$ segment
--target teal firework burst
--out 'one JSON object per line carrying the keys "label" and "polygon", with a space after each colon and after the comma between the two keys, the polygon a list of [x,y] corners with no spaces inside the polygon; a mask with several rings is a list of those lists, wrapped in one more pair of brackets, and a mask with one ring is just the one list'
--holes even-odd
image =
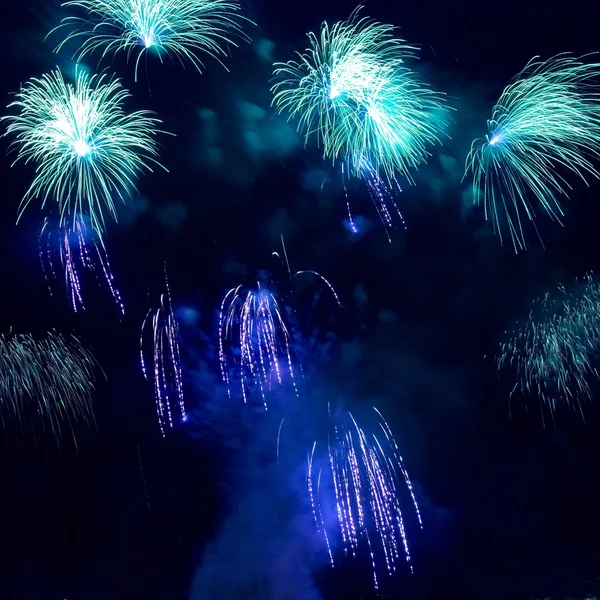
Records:
{"label": "teal firework burst", "polygon": [[404,67],[398,67],[392,80],[381,78],[371,90],[359,110],[348,116],[334,128],[333,157],[344,157],[352,174],[359,177],[364,177],[365,164],[371,165],[380,177],[384,177],[389,182],[394,181],[397,173],[413,184],[411,172],[425,162],[430,155],[428,148],[441,140],[439,136],[446,122],[447,112],[440,103],[440,95],[421,83],[415,73]]}
{"label": "teal firework burst", "polygon": [[415,72],[404,65],[405,60],[416,58],[416,48],[393,36],[394,27],[376,22],[368,18],[358,18],[360,6],[347,21],[330,26],[324,22],[319,36],[309,32],[310,47],[295,60],[275,65],[274,103],[279,112],[288,111],[290,118],[298,119],[298,130],[307,142],[314,137],[323,150],[324,158],[346,162],[346,172],[362,178],[366,163],[378,175],[393,181],[397,172],[411,181],[410,170],[425,162],[428,157],[427,147],[437,142],[445,125],[443,96],[430,90]]}
{"label": "teal firework burst", "polygon": [[534,57],[503,92],[493,109],[486,137],[474,141],[466,161],[465,176],[472,172],[474,199],[477,204],[483,202],[486,218],[491,220],[502,242],[504,230],[508,232],[516,252],[527,247],[524,221],[533,223],[539,211],[545,213],[560,223],[564,215],[561,205],[561,197],[567,197],[571,189],[567,176],[573,176],[586,180],[586,176],[600,177],[592,161],[600,156],[600,89],[598,82],[600,63],[588,63],[569,54],[560,54],[544,62]]}
{"label": "teal firework burst", "polygon": [[71,31],[57,47],[57,52],[70,40],[84,38],[76,55],[79,59],[97,50],[102,50],[101,57],[123,51],[129,56],[136,53],[135,72],[136,81],[139,61],[146,51],[154,50],[162,61],[164,56],[174,56],[182,62],[189,61],[201,72],[203,66],[200,55],[207,54],[223,64],[222,59],[227,55],[226,48],[229,44],[236,46],[234,38],[249,40],[242,30],[243,22],[253,23],[240,14],[240,4],[234,0],[68,0],[63,6],[84,9],[88,18],[66,17],[57,29],[67,26]]}
{"label": "teal firework burst", "polygon": [[497,364],[499,370],[511,368],[517,373],[517,379],[511,395],[517,392],[525,396],[539,396],[544,414],[544,408],[553,417],[558,406],[565,405],[581,412],[583,402],[592,400],[591,380],[598,378],[595,358],[600,350],[600,285],[594,282],[592,275],[587,275],[583,282],[577,283],[571,291],[559,286],[558,293],[548,294],[535,301],[527,322],[513,332],[506,342],[502,342]]}
{"label": "teal firework burst", "polygon": [[108,78],[104,75],[91,77],[78,69],[75,84],[66,83],[61,72],[57,70],[27,81],[10,106],[19,109],[19,114],[2,118],[8,123],[6,133],[17,136],[11,144],[17,149],[17,160],[36,163],[36,175],[21,204],[19,217],[33,198],[41,199],[43,207],[48,201],[57,202],[62,226],[69,218],[74,223],[88,215],[92,228],[99,232],[104,229],[106,211],[116,220],[115,196],[123,200],[134,187],[137,174],[159,162],[155,137],[158,120],[148,111],[125,112],[123,106],[129,94],[116,79]]}

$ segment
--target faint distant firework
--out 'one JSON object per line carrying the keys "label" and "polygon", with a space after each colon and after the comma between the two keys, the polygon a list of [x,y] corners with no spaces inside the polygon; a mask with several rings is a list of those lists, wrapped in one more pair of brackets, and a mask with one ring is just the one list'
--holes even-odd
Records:
{"label": "faint distant firework", "polygon": [[135,76],[136,81],[140,61],[147,51],[154,50],[162,63],[164,57],[176,58],[183,64],[188,61],[201,72],[204,67],[201,59],[202,55],[211,56],[224,66],[222,61],[227,55],[227,46],[236,46],[234,38],[250,41],[241,28],[243,23],[254,24],[240,14],[241,4],[235,0],[68,0],[62,6],[81,9],[87,13],[87,18],[71,16],[65,18],[60,25],[51,32],[66,27],[71,30],[63,41],[56,48],[57,53],[65,44],[73,40],[83,40],[75,54],[78,60],[97,50],[101,51],[101,58],[123,51],[128,59],[136,53]]}
{"label": "faint distant firework", "polygon": [[[165,268],[165,282],[166,292],[161,295],[159,308],[149,310],[142,324],[140,339],[140,354],[141,366],[144,376],[148,382],[152,379],[158,419],[162,435],[165,436],[165,427],[174,427],[174,413],[181,414],[181,421],[186,421],[187,417],[185,409],[182,376],[181,356],[179,346],[179,327],[173,312],[170,290]],[[147,362],[144,357],[146,348],[151,349],[152,359]],[[150,374],[146,363],[153,364],[153,370]],[[147,330],[151,337],[146,335]],[[144,342],[148,337],[148,343]]]}
{"label": "faint distant firework", "polygon": [[567,198],[572,188],[567,177],[572,176],[586,181],[586,176],[600,177],[591,160],[600,158],[600,63],[587,63],[567,52],[544,61],[535,56],[504,90],[493,109],[486,137],[473,141],[465,166],[465,177],[472,173],[474,199],[477,204],[483,201],[486,219],[490,219],[502,243],[504,231],[509,233],[515,251],[527,249],[525,222],[530,221],[535,229],[536,216],[541,211],[560,223],[564,215],[560,197]]}
{"label": "faint distant firework", "polygon": [[386,227],[391,227],[393,213],[400,214],[393,202],[393,193],[400,190],[397,180],[399,176],[414,184],[411,172],[426,162],[430,155],[428,148],[438,142],[448,123],[448,114],[443,95],[431,90],[412,69],[406,67],[404,62],[416,59],[416,48],[393,36],[394,27],[366,18],[359,18],[360,7],[345,21],[336,23],[331,27],[324,21],[319,35],[308,33],[310,46],[294,60],[274,64],[273,102],[279,112],[288,112],[290,119],[298,120],[298,129],[307,144],[313,138],[323,149],[323,157],[335,163],[341,163],[345,176],[366,180],[379,214]]}
{"label": "faint distant firework", "polygon": [[115,285],[103,240],[92,227],[87,225],[81,216],[77,216],[73,227],[68,224],[56,227],[50,220],[45,219],[40,235],[40,259],[49,290],[52,295],[52,280],[59,280],[58,269],[64,273],[64,282],[69,302],[75,312],[85,308],[83,297],[81,281],[81,270],[91,273],[99,280],[103,280],[107,285],[120,313],[124,315],[124,308],[120,294]]}
{"label": "faint distant firework", "polygon": [[526,396],[539,396],[542,416],[545,421],[544,409],[548,410],[553,421],[558,406],[565,405],[583,414],[582,403],[593,399],[590,381],[599,377],[595,360],[600,350],[600,287],[590,274],[568,291],[561,285],[555,294],[548,293],[534,302],[528,319],[522,326],[515,329],[508,340],[501,343],[497,365],[499,370],[514,370],[518,376],[510,397],[518,392]]}
{"label": "faint distant firework", "polygon": [[88,218],[91,226],[100,236],[104,230],[106,213],[117,220],[115,197],[124,201],[135,187],[137,175],[144,170],[151,170],[151,165],[159,165],[155,137],[158,120],[148,111],[124,112],[124,102],[130,95],[121,85],[119,80],[102,75],[90,76],[78,67],[74,84],[67,83],[59,69],[26,82],[10,106],[19,109],[18,114],[1,118],[8,123],[6,134],[16,136],[10,147],[15,147],[18,160],[36,164],[35,177],[21,203],[19,217],[34,198],[40,199],[43,207],[49,202],[56,203],[61,225],[75,228],[78,219]]}
{"label": "faint distant firework", "polygon": [[44,427],[48,424],[54,437],[58,440],[62,437],[62,429],[66,423],[73,433],[74,423],[82,421],[89,426],[94,422],[92,401],[97,363],[91,352],[85,348],[76,337],[50,332],[39,340],[28,334],[11,333],[0,335],[0,409],[3,425],[7,425],[6,418],[17,417],[23,429],[25,418],[34,421],[39,419]]}
{"label": "faint distant firework", "polygon": [[332,566],[336,565],[335,548],[339,543],[347,554],[356,557],[362,547],[370,557],[374,586],[378,590],[380,581],[378,575],[385,572],[390,575],[397,571],[399,561],[405,562],[413,572],[400,495],[402,486],[406,486],[421,528],[422,520],[412,485],[396,442],[389,426],[378,410],[374,408],[377,424],[376,431],[367,432],[359,426],[352,413],[346,411],[330,416],[330,431],[327,444],[314,443],[308,455],[307,483],[309,496],[317,531],[323,536]]}

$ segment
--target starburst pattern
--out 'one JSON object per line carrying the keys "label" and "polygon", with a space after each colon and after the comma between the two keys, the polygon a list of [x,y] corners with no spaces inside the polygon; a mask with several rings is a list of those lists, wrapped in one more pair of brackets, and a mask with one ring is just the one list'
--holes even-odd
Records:
{"label": "starburst pattern", "polygon": [[61,224],[75,228],[78,219],[89,218],[92,228],[101,234],[105,226],[105,211],[116,220],[117,216],[114,195],[124,200],[134,187],[137,176],[142,170],[151,170],[151,164],[159,164],[155,138],[157,119],[147,111],[125,112],[123,106],[129,94],[117,80],[103,75],[91,77],[78,68],[75,85],[67,83],[59,69],[27,82],[9,107],[18,108],[19,114],[2,118],[8,123],[7,133],[17,136],[12,145],[17,149],[17,160],[36,163],[36,175],[22,202],[19,217],[33,198],[40,198],[44,207],[48,201],[57,203]]}
{"label": "starburst pattern", "polygon": [[241,24],[251,22],[240,14],[241,5],[235,0],[70,0],[62,5],[68,8],[81,9],[87,13],[87,18],[66,17],[57,29],[67,27],[71,31],[55,50],[58,51],[71,40],[84,38],[76,55],[79,60],[97,50],[101,50],[101,58],[122,51],[129,57],[137,52],[135,64],[135,77],[136,81],[141,58],[150,50],[154,50],[163,62],[163,56],[173,56],[183,63],[187,60],[201,72],[203,68],[202,55],[210,56],[222,64],[222,59],[226,57],[228,44],[235,46],[235,38],[251,41],[243,32]]}

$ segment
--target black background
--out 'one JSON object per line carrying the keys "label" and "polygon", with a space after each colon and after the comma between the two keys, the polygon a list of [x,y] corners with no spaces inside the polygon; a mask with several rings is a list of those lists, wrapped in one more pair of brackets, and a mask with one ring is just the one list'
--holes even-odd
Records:
{"label": "black background", "polygon": [[[517,256],[494,237],[479,208],[472,208],[468,182],[461,182],[464,159],[473,138],[484,134],[491,107],[506,83],[536,54],[545,58],[566,50],[580,54],[597,50],[597,16],[592,7],[565,2],[444,3],[431,0],[415,3],[369,2],[363,12],[401,27],[399,34],[422,47],[419,69],[457,111],[447,140],[398,199],[408,228],[392,230],[390,244],[363,187],[354,184],[348,191],[362,231],[349,234],[339,171],[324,163],[315,147],[303,148],[292,127],[270,107],[270,64],[306,47],[305,32],[348,16],[354,5],[345,1],[292,3],[257,0],[243,10],[259,26],[246,28],[255,43],[232,48],[226,71],[209,58],[203,75],[172,61],[144,60],[137,85],[123,55],[102,65],[121,76],[133,95],[128,107],[155,110],[172,136],[160,135],[162,163],[170,170],[141,176],[138,192],[106,235],[108,253],[127,313],[121,321],[105,289],[87,280],[87,311],[73,316],[58,288],[50,297],[38,263],[38,235],[43,215],[34,202],[16,226],[17,206],[32,177],[32,166],[12,165],[10,154],[1,161],[0,247],[1,329],[40,334],[51,328],[77,334],[93,348],[106,373],[96,392],[97,430],[77,430],[77,444],[25,434],[9,423],[2,434],[0,509],[0,598],[55,600],[219,598],[313,598],[306,582],[314,576],[324,598],[370,597],[368,560],[331,569],[306,512],[301,481],[305,437],[288,433],[290,475],[272,474],[274,441],[285,404],[269,416],[228,397],[219,383],[215,345],[216,309],[225,290],[262,270],[282,272],[273,257],[283,234],[293,269],[316,269],[334,282],[345,308],[338,310],[322,296],[311,323],[314,335],[295,349],[305,357],[307,411],[290,411],[290,419],[318,430],[327,400],[343,398],[349,406],[376,404],[389,419],[416,485],[426,529],[410,530],[416,575],[399,575],[388,585],[391,598],[525,598],[597,592],[599,572],[598,414],[593,404],[585,407],[586,422],[568,410],[558,412],[556,426],[543,427],[537,400],[507,404],[512,381],[497,377],[493,357],[503,332],[527,314],[532,299],[599,267],[597,184],[575,184],[563,227],[539,217],[545,250],[531,233],[532,250]],[[161,292],[163,260],[168,263],[171,286],[182,326],[185,383],[190,420],[162,439],[155,419],[153,398],[139,371],[138,344],[140,321]],[[7,105],[20,83],[57,65],[70,75],[69,51],[53,56],[53,39],[42,38],[67,12],[57,6],[30,0],[3,6],[1,94]],[[289,577],[280,560],[291,542]],[[365,571],[367,584],[356,584],[357,572]]]}

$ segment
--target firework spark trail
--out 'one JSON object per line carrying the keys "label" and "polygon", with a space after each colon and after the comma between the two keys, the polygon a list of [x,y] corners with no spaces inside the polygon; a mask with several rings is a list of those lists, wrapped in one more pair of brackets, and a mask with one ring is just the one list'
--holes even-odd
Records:
{"label": "firework spark trail", "polygon": [[466,160],[465,177],[472,172],[474,200],[477,204],[483,201],[486,219],[490,219],[502,243],[504,231],[508,230],[516,252],[527,248],[523,220],[529,220],[536,230],[535,221],[537,207],[560,224],[564,215],[560,200],[561,196],[567,197],[571,187],[565,176],[572,175],[586,181],[586,175],[600,177],[591,160],[600,158],[600,88],[598,82],[600,63],[587,63],[569,54],[560,54],[546,61],[532,59],[504,90],[493,110],[485,139],[474,140]]}
{"label": "firework spark trail", "polygon": [[171,406],[171,398],[173,394],[177,397],[177,402],[182,421],[187,421],[184,399],[181,360],[179,345],[179,327],[173,312],[170,290],[165,265],[165,276],[166,292],[161,295],[159,308],[154,312],[150,309],[143,320],[140,337],[140,359],[142,371],[145,378],[148,382],[150,378],[144,355],[144,336],[147,325],[152,324],[152,360],[153,366],[152,377],[158,420],[162,435],[165,436],[165,427],[173,428],[173,410]]}
{"label": "firework spark trail", "polygon": [[[362,538],[366,543],[372,564],[374,585],[377,590],[379,585],[377,548],[381,550],[386,570],[390,575],[397,570],[396,563],[403,555],[412,572],[411,557],[400,503],[398,482],[404,480],[409,491],[421,528],[422,521],[415,495],[396,442],[387,423],[376,408],[379,428],[384,432],[383,438],[365,432],[349,412],[334,424],[327,448],[327,457],[323,462],[327,467],[317,468],[315,456],[317,445],[316,441],[308,455],[307,481],[309,497],[317,531],[324,534],[332,566],[334,562],[329,536],[321,508],[322,503],[334,504],[337,517],[337,525],[343,546],[356,556]],[[331,490],[323,489],[322,474],[331,474]],[[315,474],[317,478],[316,493],[314,484]],[[332,489],[333,497],[327,495]]]}
{"label": "firework spark trail", "polygon": [[298,276],[305,274],[309,274],[316,277],[326,284],[326,285],[332,293],[335,299],[337,304],[341,307],[341,303],[339,299],[338,295],[335,289],[331,283],[323,276],[319,273],[315,271],[309,270],[301,270],[303,271],[298,271],[292,275],[292,278]]}
{"label": "firework spark trail", "polygon": [[[387,207],[393,189],[399,189],[397,174],[414,183],[410,172],[426,162],[429,157],[428,147],[438,143],[448,121],[443,95],[431,90],[414,71],[404,65],[405,60],[416,59],[416,48],[393,36],[394,26],[378,23],[368,18],[358,18],[360,7],[344,22],[338,22],[332,27],[323,22],[320,34],[308,33],[310,47],[295,60],[275,64],[274,75],[276,83],[272,86],[273,100],[278,112],[288,112],[289,118],[298,120],[298,131],[303,135],[306,145],[313,136],[323,149],[323,158],[342,163],[342,176],[355,177],[366,181],[379,214],[386,227],[391,226],[392,211]],[[355,230],[349,206],[350,225]]]}
{"label": "firework spark trail", "polygon": [[70,16],[65,18],[50,34],[65,27],[72,30],[54,51],[58,52],[70,40],[84,38],[76,54],[78,60],[97,50],[102,50],[101,58],[124,51],[128,59],[138,49],[135,65],[135,78],[136,82],[140,59],[150,50],[156,51],[162,63],[164,55],[177,58],[183,65],[187,59],[200,73],[204,67],[200,58],[202,54],[209,55],[226,68],[222,60],[227,56],[226,46],[236,46],[234,38],[251,41],[242,30],[242,23],[254,24],[240,14],[241,6],[236,0],[68,0],[62,6],[84,10],[88,15],[86,19]]}
{"label": "firework spark trail", "polygon": [[[219,358],[222,377],[227,386],[231,398],[231,372],[233,368],[235,378],[239,379],[244,403],[247,403],[250,386],[257,385],[260,390],[264,408],[268,409],[267,394],[273,390],[275,385],[284,385],[286,373],[297,395],[298,392],[290,344],[291,338],[286,318],[281,307],[281,302],[272,291],[264,289],[258,281],[255,289],[242,285],[231,289],[226,293],[220,306],[218,335],[219,339]],[[308,274],[319,279],[331,292],[337,304],[341,306],[338,295],[333,286],[328,280],[316,271],[304,270],[292,274],[282,237],[283,252],[290,281],[297,277]],[[273,255],[281,259],[278,253],[274,251]]]}
{"label": "firework spark trail", "polygon": [[[88,228],[85,221],[78,215],[73,228],[66,224],[58,227],[58,236],[60,262],[64,272],[66,291],[72,308],[76,313],[80,309],[85,309],[83,299],[79,269],[82,268],[98,275],[98,265],[114,300],[121,314],[124,315],[124,308],[120,294],[114,283],[114,279],[103,240],[92,227]],[[52,259],[54,238],[52,223],[46,218],[40,234],[40,257],[44,274],[51,294],[51,279],[57,279],[55,263]],[[45,250],[42,249],[42,240],[45,236]]]}
{"label": "firework spark trail", "polygon": [[222,302],[219,319],[219,341],[221,373],[231,395],[229,371],[231,361],[240,380],[244,402],[247,402],[248,388],[249,382],[259,386],[265,409],[267,409],[266,393],[272,390],[273,380],[281,386],[284,382],[280,363],[284,360],[293,386],[297,394],[294,371],[289,344],[290,336],[286,322],[277,300],[271,292],[261,289],[259,283],[256,290],[239,286],[228,291]]}
{"label": "firework spark trail", "polygon": [[59,69],[26,82],[9,107],[19,108],[19,114],[1,118],[8,123],[6,134],[16,134],[11,146],[17,150],[17,160],[36,163],[36,175],[21,203],[19,217],[34,198],[40,198],[43,208],[49,200],[57,204],[61,225],[67,225],[70,219],[74,229],[78,219],[88,216],[93,229],[101,235],[104,230],[106,210],[116,221],[117,216],[114,195],[124,201],[129,193],[135,189],[135,180],[140,172],[151,169],[152,164],[159,165],[155,137],[158,120],[147,111],[125,112],[122,105],[130,95],[121,85],[119,80],[102,75],[89,76],[78,67],[75,84],[66,83]]}
{"label": "firework spark trail", "polygon": [[499,370],[512,368],[516,371],[517,379],[511,397],[517,390],[525,396],[539,395],[544,420],[544,406],[548,409],[553,420],[557,406],[563,404],[578,411],[583,415],[582,403],[593,399],[590,379],[600,377],[593,361],[600,348],[600,287],[590,274],[570,292],[560,285],[557,295],[547,294],[536,301],[525,324],[514,331],[506,342],[501,343],[497,366]]}
{"label": "firework spark trail", "polygon": [[94,422],[91,396],[94,389],[95,369],[99,366],[90,351],[84,348],[76,337],[49,332],[43,339],[37,340],[27,334],[11,334],[0,336],[0,410],[19,419],[22,426],[25,415],[41,417],[43,423],[48,421],[52,434],[59,440],[62,434],[61,422],[67,422],[74,438],[73,426],[78,420],[90,425]]}
{"label": "firework spark trail", "polygon": [[[369,195],[384,227],[389,241],[391,242],[390,232],[388,231],[395,225],[394,212],[398,217],[405,231],[407,228],[406,223],[402,214],[394,199],[397,191],[401,191],[401,187],[394,174],[391,174],[391,180],[387,184],[378,174],[370,164],[367,159],[362,159],[362,178],[366,184]],[[354,222],[350,205],[346,183],[344,164],[342,162],[342,180],[346,198],[346,203],[349,222],[354,234],[358,231]]]}

